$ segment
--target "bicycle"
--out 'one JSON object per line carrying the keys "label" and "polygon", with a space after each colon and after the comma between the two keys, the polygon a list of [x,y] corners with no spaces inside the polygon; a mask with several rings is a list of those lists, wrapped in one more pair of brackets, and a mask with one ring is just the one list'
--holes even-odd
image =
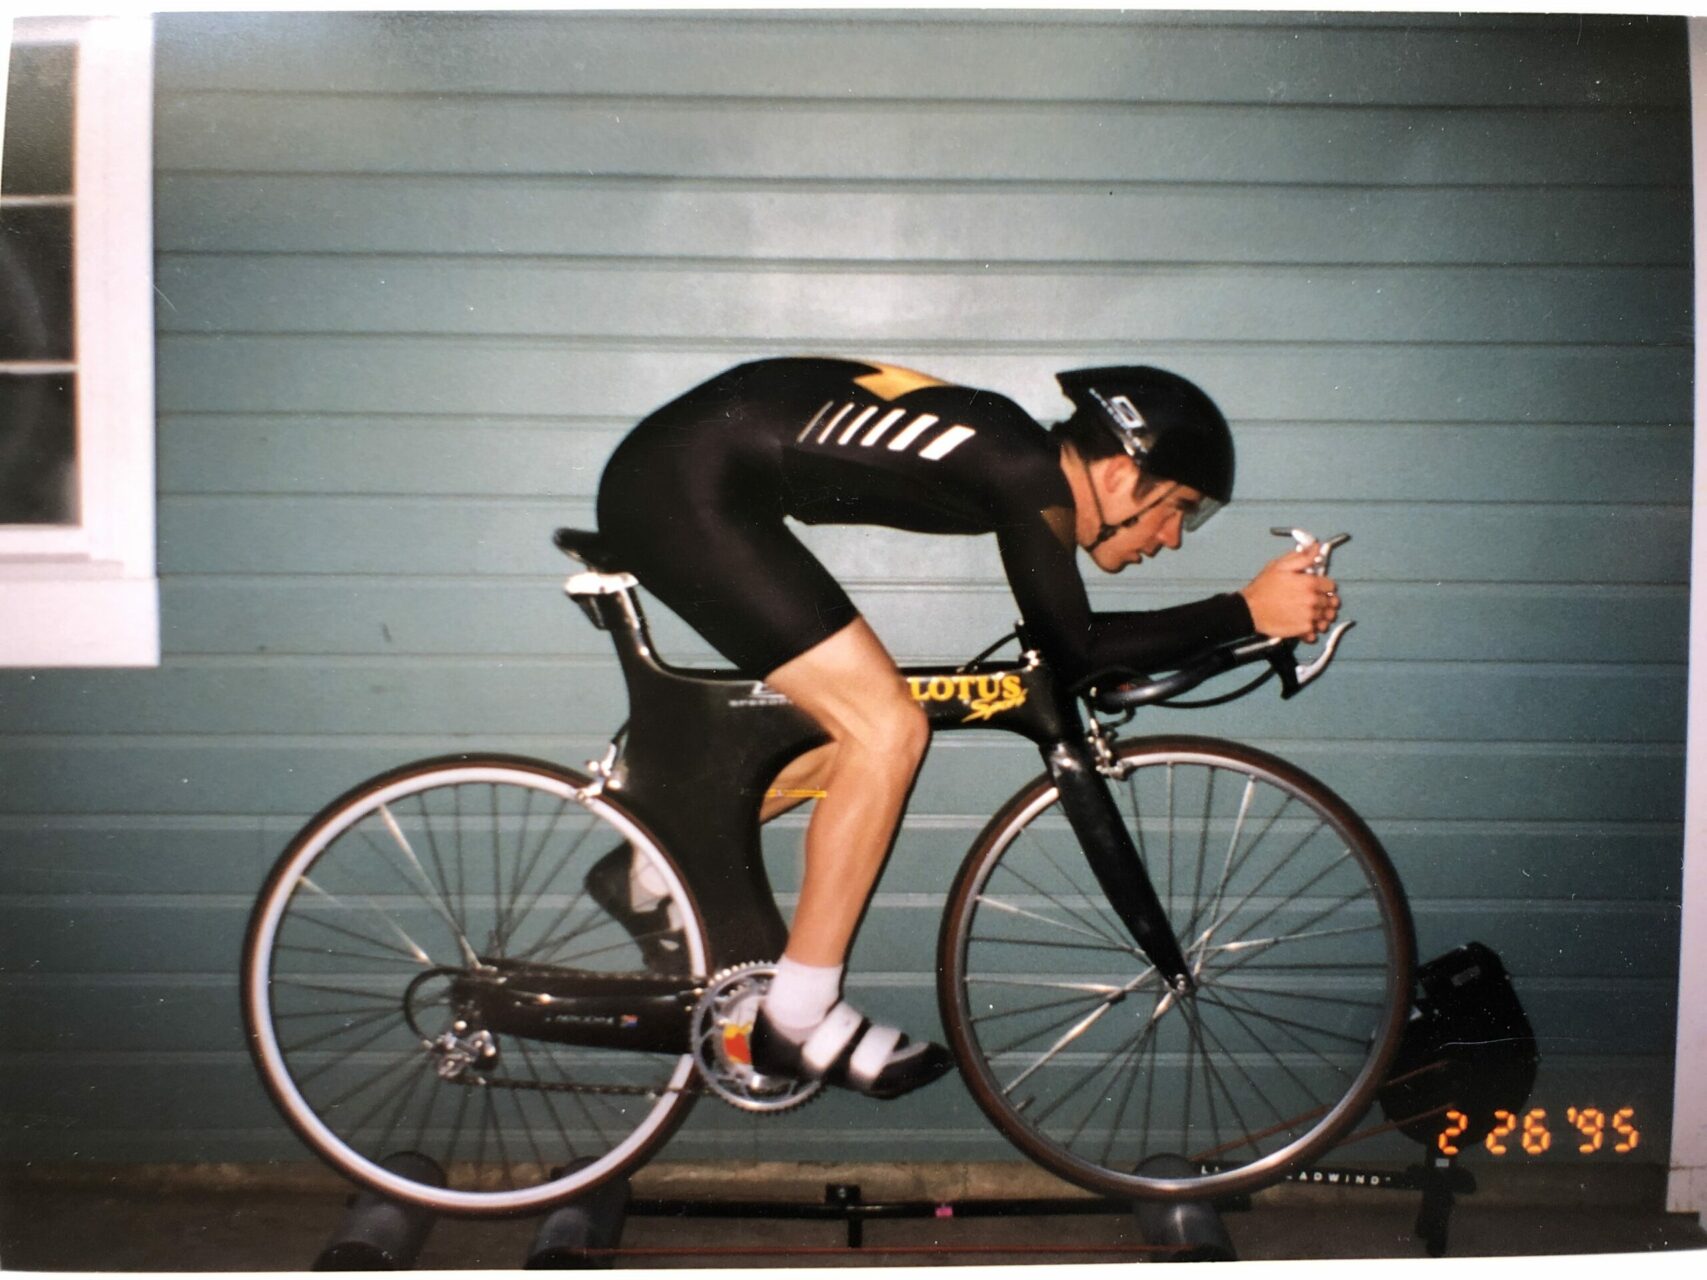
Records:
{"label": "bicycle", "polygon": [[[300,1138],[337,1170],[380,1193],[450,1214],[539,1212],[641,1165],[705,1092],[750,1112],[781,1113],[808,1100],[818,1086],[757,1075],[746,1060],[746,1032],[787,935],[761,859],[757,811],[781,765],[825,739],[815,723],[760,681],[668,664],[655,653],[632,576],[620,571],[598,534],[559,529],[556,545],[583,565],[564,590],[613,641],[629,691],[631,718],[585,772],[523,757],[456,755],[416,761],[363,782],[320,811],[284,851],[256,903],[244,949],[242,991],[248,1041],[266,1088]],[[936,731],[998,728],[1033,741],[1046,767],[992,815],[953,879],[937,943],[939,1011],[963,1080],[996,1129],[1047,1170],[1100,1193],[1129,1198],[1198,1198],[1245,1192],[1278,1180],[1332,1146],[1371,1104],[1397,1047],[1410,1005],[1415,950],[1409,910],[1395,871],[1365,823],[1327,787],[1278,757],[1230,741],[1175,735],[1116,740],[1116,729],[1143,706],[1180,703],[1181,694],[1232,668],[1265,660],[1270,670],[1217,702],[1244,695],[1276,673],[1288,698],[1323,673],[1347,627],[1343,622],[1301,668],[1294,642],[1257,639],[1219,648],[1172,674],[1108,673],[1078,696],[1068,692],[1018,630],[965,664],[903,670]],[[640,932],[603,905],[637,882],[658,898]],[[399,1146],[432,1155],[444,1181],[382,1163]],[[985,661],[1017,636],[1018,659]],[[1341,537],[1319,545],[1321,571]]]}

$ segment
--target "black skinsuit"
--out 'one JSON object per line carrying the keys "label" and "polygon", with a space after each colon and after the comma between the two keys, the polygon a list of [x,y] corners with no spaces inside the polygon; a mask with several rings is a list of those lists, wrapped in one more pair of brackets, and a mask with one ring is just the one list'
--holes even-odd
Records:
{"label": "black skinsuit", "polygon": [[886,365],[826,358],[780,358],[731,368],[648,416],[620,444],[601,477],[597,519],[625,566],[747,675],[760,678],[837,632],[858,615],[844,591],[783,523],[786,515],[808,524],[868,524],[934,534],[994,534],[1029,638],[1071,684],[1112,667],[1163,670],[1210,645],[1252,634],[1244,599],[1232,593],[1160,611],[1092,613],[1075,561],[1073,503],[1054,441],[1008,398]]}

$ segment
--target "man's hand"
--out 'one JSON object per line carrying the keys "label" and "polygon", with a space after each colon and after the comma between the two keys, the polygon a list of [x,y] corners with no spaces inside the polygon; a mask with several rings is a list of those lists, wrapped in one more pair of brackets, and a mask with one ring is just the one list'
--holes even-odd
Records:
{"label": "man's hand", "polygon": [[1254,628],[1260,634],[1274,638],[1302,638],[1312,643],[1335,619],[1340,609],[1335,580],[1307,572],[1315,561],[1316,545],[1309,547],[1292,551],[1273,560],[1241,591],[1251,614]]}

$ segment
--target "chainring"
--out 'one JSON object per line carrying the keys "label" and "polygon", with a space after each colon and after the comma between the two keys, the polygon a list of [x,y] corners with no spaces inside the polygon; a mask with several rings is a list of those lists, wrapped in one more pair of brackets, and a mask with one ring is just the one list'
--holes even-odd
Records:
{"label": "chainring", "polygon": [[711,977],[690,1021],[690,1040],[700,1077],[706,1090],[737,1109],[755,1113],[777,1113],[793,1109],[811,1101],[822,1090],[822,1082],[763,1075],[753,1070],[748,1039],[758,1008],[775,973],[774,963],[752,963],[727,968]]}

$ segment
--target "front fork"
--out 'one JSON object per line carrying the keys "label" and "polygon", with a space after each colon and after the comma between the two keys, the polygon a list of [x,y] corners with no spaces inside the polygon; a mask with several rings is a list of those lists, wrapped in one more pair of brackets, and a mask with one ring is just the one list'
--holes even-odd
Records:
{"label": "front fork", "polygon": [[1175,992],[1184,996],[1194,989],[1190,968],[1102,772],[1095,743],[1083,740],[1056,742],[1044,750],[1045,763],[1060,797],[1063,811],[1110,906],[1146,956]]}

